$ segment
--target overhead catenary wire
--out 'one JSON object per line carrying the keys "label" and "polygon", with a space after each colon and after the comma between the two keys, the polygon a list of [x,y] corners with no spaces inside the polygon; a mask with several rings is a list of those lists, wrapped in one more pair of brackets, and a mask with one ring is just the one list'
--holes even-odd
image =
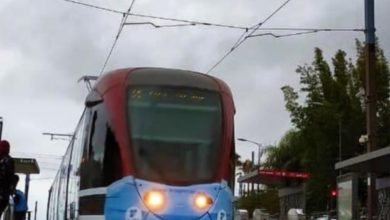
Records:
{"label": "overhead catenary wire", "polygon": [[365,30],[366,29],[356,28],[311,28],[293,27],[272,27],[268,28],[262,28],[258,30],[265,31],[319,31],[339,32],[364,32]]}
{"label": "overhead catenary wire", "polygon": [[246,40],[249,38],[257,37],[270,36],[274,37],[275,38],[281,38],[294,36],[312,34],[320,32],[362,32],[366,31],[364,29],[354,28],[316,28],[264,28],[260,28],[262,29],[257,29],[256,31],[260,30],[265,31],[263,30],[284,31],[301,31],[299,32],[284,34],[277,34],[269,32],[270,33],[250,34],[249,34],[245,36],[246,32],[243,33],[238,39],[230,50],[213,66],[206,72],[209,73],[219,65],[228,56],[236,49]]}
{"label": "overhead catenary wire", "polygon": [[37,177],[39,178],[32,178],[29,180],[33,181],[37,181],[48,180],[52,180],[56,177],[41,177],[43,178]]}
{"label": "overhead catenary wire", "polygon": [[59,160],[57,159],[62,159],[62,156],[58,155],[50,154],[37,153],[25,152],[13,151],[12,153],[24,155],[33,157],[49,159],[54,159]]}
{"label": "overhead catenary wire", "polygon": [[42,166],[41,165],[40,169],[45,170],[49,172],[56,172],[60,170],[57,168]]}
{"label": "overhead catenary wire", "polygon": [[225,58],[231,54],[241,43],[239,42],[243,42],[243,38],[244,40],[246,39],[246,35],[248,36],[247,34],[248,30],[247,30],[242,33],[242,34],[233,45],[230,49],[223,57],[218,60],[218,62],[213,65],[206,73],[208,74],[214,69],[221,63],[222,63],[224,59],[225,61]]}
{"label": "overhead catenary wire", "polygon": [[71,0],[63,0],[63,1],[76,4],[92,8],[101,10],[113,13],[119,14],[123,14],[124,12],[117,10],[104,7],[94,5],[90,4],[77,1]]}
{"label": "overhead catenary wire", "polygon": [[123,13],[123,16],[119,26],[119,28],[113,43],[109,52],[106,58],[102,68],[99,75],[102,75],[106,67],[114,49],[122,32],[125,22],[126,24],[127,18],[135,2],[135,0],[132,0],[132,1],[126,13]]}
{"label": "overhead catenary wire", "polygon": [[243,30],[247,30],[248,28],[248,27],[232,25],[222,24],[206,22],[190,20],[174,18],[164,17],[161,16],[147,15],[135,13],[129,13],[130,16],[138,17],[143,18],[147,18],[159,20],[175,22],[181,22],[193,25],[213,26],[216,27],[227,28]]}
{"label": "overhead catenary wire", "polygon": [[60,161],[57,163],[50,162],[38,160],[38,164],[48,166],[57,167],[61,165],[61,161]]}
{"label": "overhead catenary wire", "polygon": [[269,20],[278,12],[288,4],[291,0],[287,0],[275,10],[267,17],[261,22],[251,27],[251,31],[247,35],[248,29],[245,30],[245,31],[236,42],[224,56],[217,61],[207,72],[207,74],[211,72],[213,70],[221,63],[236,49],[244,42],[248,39],[247,38],[243,36],[249,36],[253,34],[255,32],[263,25]]}
{"label": "overhead catenary wire", "polygon": [[123,25],[149,25],[154,27],[155,28],[160,28],[175,27],[192,26],[197,25],[195,24],[190,23],[188,24],[180,24],[164,25],[159,25],[152,22],[128,22]]}
{"label": "overhead catenary wire", "polygon": [[189,23],[193,25],[201,25],[219,27],[226,28],[230,28],[244,30],[248,29],[247,27],[241,26],[222,24],[214,23],[198,21],[182,19],[159,16],[149,15],[136,13],[121,11],[109,8],[98,6],[91,4],[81,2],[72,0],[63,0],[63,1],[88,7],[95,9],[99,9],[100,10],[117,14],[122,14],[120,15],[126,14],[130,16],[142,18],[147,18],[166,21],[176,22]]}
{"label": "overhead catenary wire", "polygon": [[[256,30],[259,31],[297,31],[316,32],[362,32],[366,31],[364,29],[356,28],[311,28],[291,27],[273,27],[269,28],[263,28]],[[196,23],[180,24],[158,24],[153,22],[147,21],[149,22],[127,22],[123,25],[135,26],[142,25],[151,26],[155,28],[166,28],[179,27],[192,26],[196,26],[197,24]],[[245,36],[245,34],[252,28],[248,28],[238,39],[234,45],[238,44],[243,38],[247,38],[261,36],[264,34],[254,34]]]}
{"label": "overhead catenary wire", "polygon": [[[278,12],[288,4],[291,0],[287,0],[275,10],[267,17],[261,22],[255,25],[250,28],[251,30],[249,34],[246,35],[249,36],[256,32],[257,30],[269,20]],[[235,45],[231,48],[235,48],[231,50],[233,50],[239,47],[246,39],[246,37],[245,37],[240,41],[236,42]],[[248,30],[244,31],[247,32],[248,32]],[[242,38],[241,36],[240,38]]]}
{"label": "overhead catenary wire", "polygon": [[[250,27],[231,25],[213,23],[190,20],[158,16],[135,13],[131,13],[131,6],[127,12],[117,10],[72,0],[62,0],[64,1],[88,7],[122,15],[121,23],[116,37],[108,55],[101,70],[100,75],[102,75],[114,49],[124,25],[150,25],[156,28],[169,28],[174,27],[197,26],[202,25],[207,26],[229,28],[243,30],[244,31],[226,54],[215,63],[207,72],[208,74],[219,65],[236,49],[249,38],[264,36],[272,36],[276,38],[315,33],[328,31],[339,32],[361,32],[365,31],[364,29],[352,28],[306,28],[284,27],[266,28],[262,28],[263,25],[292,0],[286,1],[261,22]],[[149,21],[145,22],[126,22],[128,16],[132,16],[142,18],[146,18],[166,21],[175,22],[181,22],[185,24],[158,24]],[[270,33],[264,34],[253,34],[259,30],[280,31],[302,31],[298,33],[284,34],[283,35]]]}
{"label": "overhead catenary wire", "polygon": [[266,36],[271,36],[275,38],[281,38],[294,36],[310,34],[321,32],[364,32],[364,29],[349,29],[337,28],[333,29],[329,28],[320,28],[316,29],[312,28],[265,28],[260,30],[263,30],[261,31],[267,30],[282,31],[291,30],[300,31],[298,32],[291,33],[285,34],[276,34],[272,32],[263,33],[257,34],[247,35],[245,38],[261,37]]}
{"label": "overhead catenary wire", "polygon": [[[131,16],[143,18],[147,18],[165,21],[178,22],[186,23],[188,24],[166,25],[159,25],[152,22],[126,23],[126,25],[133,25],[142,24],[146,25],[159,26],[155,28],[163,27],[184,26],[194,26],[201,25],[218,27],[231,28],[235,29],[244,30],[244,33],[257,28],[257,24],[251,27],[232,25],[214,23],[198,21],[190,20],[175,18],[164,17],[160,16],[148,15],[136,13],[121,11],[109,8],[98,6],[91,4],[81,2],[72,0],[63,0],[63,1],[81,5],[84,6],[109,12],[122,15],[127,14]],[[261,28],[261,30],[278,31],[307,31],[314,30],[335,31],[345,32],[354,31],[364,31],[364,29],[352,28],[310,28],[288,27],[278,27],[274,28]]]}
{"label": "overhead catenary wire", "polygon": [[264,33],[260,34],[252,35],[247,36],[246,38],[258,37],[267,36],[271,36],[275,38],[280,38],[293,36],[309,34],[317,33],[319,31],[314,30],[312,31],[298,32],[294,33],[284,34],[278,35],[274,33]]}

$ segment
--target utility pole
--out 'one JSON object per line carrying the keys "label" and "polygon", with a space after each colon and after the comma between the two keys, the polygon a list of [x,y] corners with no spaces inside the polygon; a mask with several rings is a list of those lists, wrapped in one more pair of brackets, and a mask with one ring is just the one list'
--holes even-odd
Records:
{"label": "utility pole", "polygon": [[[376,105],[377,100],[375,78],[376,80],[375,61],[375,49],[376,51],[375,42],[375,30],[374,7],[374,0],[365,0],[365,21],[366,43],[366,87],[366,104],[367,108],[366,112],[367,136],[368,134],[367,152],[373,151],[377,149],[377,123],[376,114],[377,110]],[[367,195],[367,203],[368,219],[372,220],[376,218],[376,202],[377,204],[375,173],[367,173],[367,186],[368,190]]]}
{"label": "utility pole", "polygon": [[[338,121],[338,148],[339,152],[338,153],[339,155],[338,162],[342,161],[343,158],[342,153],[342,125],[341,116],[339,116]],[[339,171],[339,176],[341,176],[342,172],[340,168]]]}
{"label": "utility pole", "polygon": [[29,190],[30,178],[30,174],[26,174],[25,181],[25,188],[24,192],[26,199],[27,202],[28,200]]}
{"label": "utility pole", "polygon": [[4,118],[0,117],[0,141],[2,138],[2,133],[3,123],[3,119]]}
{"label": "utility pole", "polygon": [[253,150],[251,153],[251,158],[252,166],[253,168],[255,164],[255,160],[254,162],[255,158],[254,160],[255,156],[255,152]]}
{"label": "utility pole", "polygon": [[38,208],[37,210],[38,203],[36,200],[35,205],[34,216],[34,220],[37,220],[37,212]]}

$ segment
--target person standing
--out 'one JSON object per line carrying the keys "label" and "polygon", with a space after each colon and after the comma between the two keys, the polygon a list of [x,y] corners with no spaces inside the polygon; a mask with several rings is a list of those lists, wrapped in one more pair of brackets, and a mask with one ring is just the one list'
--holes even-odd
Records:
{"label": "person standing", "polygon": [[10,195],[13,193],[14,186],[14,174],[15,176],[14,162],[13,158],[9,155],[10,150],[10,146],[9,142],[5,140],[1,140],[0,143],[0,219],[2,215],[9,202]]}
{"label": "person standing", "polygon": [[26,197],[24,193],[18,189],[16,189],[16,186],[19,181],[19,176],[17,175],[15,175],[14,180],[15,178],[14,187],[15,185],[14,200],[14,220],[25,220],[26,218],[26,214],[28,210],[27,201]]}

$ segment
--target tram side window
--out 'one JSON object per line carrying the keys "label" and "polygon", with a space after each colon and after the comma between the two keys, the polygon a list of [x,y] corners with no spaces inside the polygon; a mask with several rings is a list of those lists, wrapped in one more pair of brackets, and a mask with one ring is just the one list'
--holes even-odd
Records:
{"label": "tram side window", "polygon": [[118,144],[108,121],[107,111],[102,103],[92,108],[91,126],[89,130],[88,138],[85,149],[83,153],[83,157],[80,169],[80,188],[82,189],[106,186],[120,178],[122,173],[120,163],[120,157]]}

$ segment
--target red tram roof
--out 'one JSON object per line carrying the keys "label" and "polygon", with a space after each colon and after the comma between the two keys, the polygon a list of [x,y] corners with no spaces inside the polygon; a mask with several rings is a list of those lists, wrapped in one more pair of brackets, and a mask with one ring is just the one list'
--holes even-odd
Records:
{"label": "red tram roof", "polygon": [[[128,79],[133,73],[137,73],[138,76],[135,78],[130,80],[134,82],[135,80],[135,84],[143,84],[147,81],[148,84],[157,84],[161,85],[161,83],[169,85],[187,86],[192,87],[199,87],[207,89],[216,90],[220,92],[226,93],[231,96],[231,91],[227,84],[221,80],[215,77],[209,75],[191,71],[161,68],[155,68],[141,67],[139,68],[127,68],[115,70],[107,73],[100,77],[94,87],[100,94],[104,94],[106,92],[111,88],[123,84],[127,84],[129,80]],[[170,74],[171,76],[168,82],[167,78],[159,77],[160,73],[162,75]],[[145,77],[141,76],[145,75]]]}

